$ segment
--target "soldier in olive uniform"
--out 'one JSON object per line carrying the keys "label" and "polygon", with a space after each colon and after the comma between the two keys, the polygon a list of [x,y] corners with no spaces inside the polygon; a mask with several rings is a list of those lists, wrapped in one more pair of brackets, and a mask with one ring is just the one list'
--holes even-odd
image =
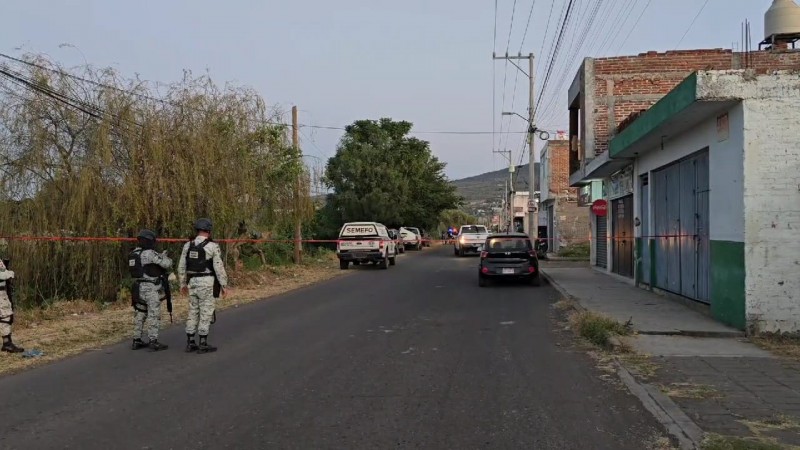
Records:
{"label": "soldier in olive uniform", "polygon": [[[214,315],[216,298],[221,294],[226,296],[227,277],[222,258],[221,247],[211,240],[212,223],[210,219],[202,218],[196,221],[194,227],[197,234],[195,238],[184,245],[178,267],[178,274],[182,293],[189,295],[189,311],[186,325],[187,343],[186,352],[206,353],[215,351],[216,347],[209,345],[207,339],[211,322]],[[199,345],[195,339],[195,334],[199,334]]]}
{"label": "soldier in olive uniform", "polygon": [[[133,279],[132,294],[132,305],[135,311],[132,349],[137,350],[148,346],[153,351],[166,350],[168,346],[158,341],[161,314],[160,305],[166,294],[164,283],[168,282],[163,275],[172,267],[173,261],[166,255],[166,251],[158,254],[154,249],[156,238],[155,233],[149,230],[141,230],[137,238],[138,244],[129,256],[129,270]],[[142,342],[143,329],[146,324],[149,343]]]}

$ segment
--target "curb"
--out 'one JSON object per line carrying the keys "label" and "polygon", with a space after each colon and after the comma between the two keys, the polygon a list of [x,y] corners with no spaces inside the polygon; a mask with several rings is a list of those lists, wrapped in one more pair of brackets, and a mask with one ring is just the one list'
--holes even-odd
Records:
{"label": "curb", "polygon": [[[639,383],[621,362],[614,360],[618,376],[632,394],[638,398],[647,411],[651,413],[666,430],[677,439],[682,450],[695,450],[700,448],[704,437],[703,430],[683,412],[678,405],[652,385]],[[552,286],[564,297],[572,301],[575,308],[580,312],[589,311],[580,304],[577,298],[571,295],[562,287],[544,272],[540,272],[546,282]],[[618,336],[613,336],[608,340],[615,350],[621,349],[625,345]],[[679,332],[675,335],[687,335]]]}
{"label": "curb", "polygon": [[672,435],[678,440],[681,449],[688,450],[700,449],[704,437],[704,433],[701,428],[684,413],[674,402],[652,385],[637,382],[632,374],[621,363],[616,362],[618,376],[624,384],[628,387],[629,391],[639,399],[643,405],[667,430]]}
{"label": "curb", "polygon": [[[746,337],[746,333],[735,331],[728,332],[724,331],[715,332],[711,331],[678,330],[672,331],[649,331],[635,330],[635,334],[642,335],[665,336],[678,336],[704,338],[739,338]],[[583,312],[590,311],[580,303],[580,299],[570,294],[551,277],[544,271],[540,271],[541,276],[564,297],[572,301],[578,311]]]}
{"label": "curb", "polygon": [[575,308],[580,312],[584,312],[588,311],[584,306],[580,304],[579,299],[575,297],[570,294],[562,287],[557,283],[544,271],[540,271],[540,274],[545,282],[550,285],[558,291],[563,297],[572,301]]}

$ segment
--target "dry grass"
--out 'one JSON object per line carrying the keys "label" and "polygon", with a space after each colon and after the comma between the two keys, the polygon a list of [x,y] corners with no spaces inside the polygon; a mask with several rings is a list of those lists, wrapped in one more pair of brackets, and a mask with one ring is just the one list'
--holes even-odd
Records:
{"label": "dry grass", "polygon": [[787,448],[770,439],[748,438],[741,438],[715,435],[713,434],[706,437],[701,445],[701,450],[782,450]]}
{"label": "dry grass", "polygon": [[654,436],[651,441],[646,444],[645,448],[649,450],[677,450],[677,447],[675,447],[670,439],[664,436],[659,434]]}
{"label": "dry grass", "polygon": [[653,362],[650,356],[631,352],[617,356],[621,363],[639,378],[646,380],[655,377],[660,366]]}
{"label": "dry grass", "polygon": [[[104,307],[96,303],[79,301],[55,303],[45,309],[20,311],[15,319],[14,330],[15,341],[27,349],[41,349],[45,356],[34,358],[23,358],[17,355],[0,354],[0,374],[15,372],[119,342],[130,337],[133,323],[132,309],[125,300]],[[266,270],[233,274],[231,278],[236,280],[239,288],[232,289],[228,297],[218,302],[217,309],[225,309],[267,298],[344,274],[335,263],[335,257],[327,256],[323,259],[311,261],[302,266],[272,267]],[[187,300],[176,292],[173,298],[173,315],[176,323],[184,322],[187,315],[188,305]],[[165,304],[162,308],[162,328],[170,325]]]}
{"label": "dry grass", "polygon": [[765,334],[752,338],[752,340],[756,345],[777,355],[792,359],[796,361],[800,361],[800,337],[796,336],[769,334]]}
{"label": "dry grass", "polygon": [[796,431],[800,432],[800,421],[796,418],[781,415],[770,419],[758,420],[741,420],[740,422],[749,428],[751,432],[757,436],[761,436],[765,433],[772,431]]}
{"label": "dry grass", "polygon": [[660,386],[662,392],[673,398],[696,399],[707,399],[720,398],[721,394],[717,390],[710,386],[690,383],[670,383],[672,384]]}

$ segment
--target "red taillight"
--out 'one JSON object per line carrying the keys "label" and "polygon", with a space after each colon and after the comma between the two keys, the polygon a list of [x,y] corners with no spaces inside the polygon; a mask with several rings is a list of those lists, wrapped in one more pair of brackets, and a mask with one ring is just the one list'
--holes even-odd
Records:
{"label": "red taillight", "polygon": [[487,267],[483,267],[481,270],[483,274],[484,273],[485,274],[489,272],[489,269]]}
{"label": "red taillight", "polygon": [[382,249],[384,248],[385,243],[384,241],[380,241],[379,244],[379,248]]}
{"label": "red taillight", "polygon": [[528,270],[529,270],[529,273],[534,273],[536,270],[536,268],[532,266],[530,266]]}
{"label": "red taillight", "polygon": [[482,251],[480,255],[481,260],[482,259],[486,259],[488,256],[488,252],[486,251]]}

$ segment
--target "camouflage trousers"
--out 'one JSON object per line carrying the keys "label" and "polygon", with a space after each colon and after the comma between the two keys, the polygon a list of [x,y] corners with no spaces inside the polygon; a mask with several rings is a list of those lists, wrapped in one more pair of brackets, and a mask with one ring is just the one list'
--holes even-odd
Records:
{"label": "camouflage trousers", "polygon": [[215,299],[213,296],[213,278],[200,278],[189,281],[189,308],[186,326],[186,334],[193,334],[197,333],[202,336],[209,334],[210,325],[215,309]]}
{"label": "camouflage trousers", "polygon": [[11,325],[12,324],[8,323],[13,315],[12,306],[7,294],[5,291],[0,291],[0,336],[6,337],[11,334]]}
{"label": "camouflage trousers", "polygon": [[140,284],[140,298],[147,306],[146,313],[135,309],[133,339],[141,339],[146,324],[146,332],[150,340],[156,340],[160,329],[161,309],[160,311],[162,292],[157,286],[147,283]]}

